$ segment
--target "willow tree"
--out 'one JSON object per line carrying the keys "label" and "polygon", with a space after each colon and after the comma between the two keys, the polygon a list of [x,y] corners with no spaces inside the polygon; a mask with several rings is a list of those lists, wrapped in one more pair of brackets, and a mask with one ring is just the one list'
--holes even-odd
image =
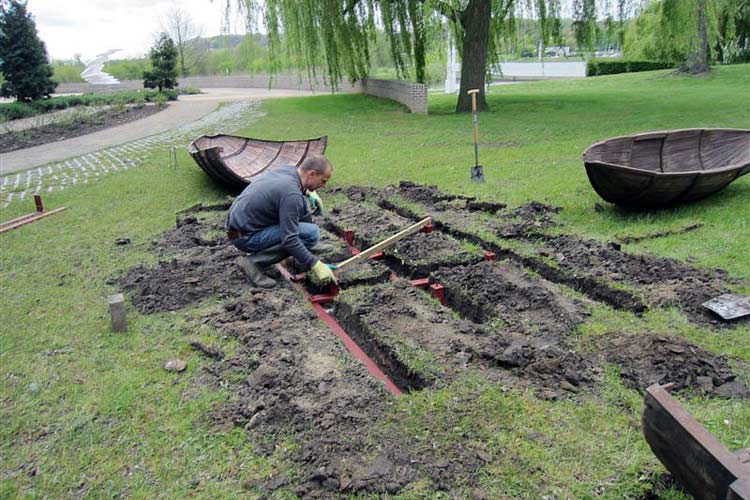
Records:
{"label": "willow tree", "polygon": [[706,71],[711,63],[745,61],[750,60],[750,6],[748,0],[663,0],[650,4],[635,20],[627,31],[625,39],[625,53],[627,57],[672,62],[680,65],[682,70],[694,73]]}
{"label": "willow tree", "polygon": [[479,88],[478,105],[481,110],[487,108],[484,92],[488,64],[495,60],[496,41],[507,33],[507,22],[512,16],[516,0],[365,0],[241,0],[241,6],[247,14],[249,27],[262,21],[269,38],[269,54],[272,60],[278,59],[279,51],[286,51],[288,56],[302,62],[313,77],[320,68],[325,69],[334,87],[346,75],[353,81],[367,77],[369,70],[369,43],[374,41],[378,25],[384,29],[391,49],[392,60],[398,75],[404,76],[413,71],[417,82],[425,82],[425,25],[427,18],[436,14],[444,16],[452,25],[462,56],[461,84],[456,111],[469,111],[472,107],[466,91]]}

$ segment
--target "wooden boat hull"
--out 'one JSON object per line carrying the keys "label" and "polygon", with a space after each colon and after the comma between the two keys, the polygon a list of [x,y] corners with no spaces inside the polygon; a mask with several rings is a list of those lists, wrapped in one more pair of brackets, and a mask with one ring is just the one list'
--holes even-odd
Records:
{"label": "wooden boat hull", "polygon": [[266,171],[283,166],[290,165],[298,166],[310,154],[324,154],[327,144],[327,135],[314,139],[287,141],[275,141],[220,134],[220,135],[205,135],[193,140],[187,149],[199,166],[213,179],[234,191],[240,191],[250,183],[252,178]]}
{"label": "wooden boat hull", "polygon": [[595,191],[606,201],[629,208],[648,208],[668,206],[700,199],[719,191],[738,178],[750,171],[750,130],[736,129],[687,129],[681,130],[648,133],[614,138],[594,144],[584,152],[583,159],[588,177]]}
{"label": "wooden boat hull", "polygon": [[642,428],[645,439],[656,456],[669,470],[677,481],[693,496],[698,500],[734,499],[739,500],[750,500],[750,450],[743,450],[734,455],[712,435],[668,393],[671,384],[664,386],[656,384],[647,388],[644,400],[644,407],[642,417]]}

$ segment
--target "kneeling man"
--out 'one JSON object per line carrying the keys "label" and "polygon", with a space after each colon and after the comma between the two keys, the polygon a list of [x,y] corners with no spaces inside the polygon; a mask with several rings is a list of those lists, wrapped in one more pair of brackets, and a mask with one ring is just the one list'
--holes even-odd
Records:
{"label": "kneeling man", "polygon": [[240,257],[238,263],[256,287],[272,288],[276,282],[263,274],[262,268],[276,263],[291,255],[298,263],[313,273],[318,282],[327,283],[336,280],[330,268],[312,254],[320,238],[320,228],[312,222],[312,215],[322,214],[322,203],[315,191],[326,185],[332,174],[332,163],[322,155],[310,155],[298,167],[290,166],[275,169],[261,175],[243,190],[230,207],[227,225],[228,236],[232,244],[249,255]]}

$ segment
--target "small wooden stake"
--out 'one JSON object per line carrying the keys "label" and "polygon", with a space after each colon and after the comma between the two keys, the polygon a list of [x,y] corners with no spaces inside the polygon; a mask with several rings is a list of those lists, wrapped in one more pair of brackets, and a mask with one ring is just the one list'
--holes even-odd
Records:
{"label": "small wooden stake", "polygon": [[111,318],[112,330],[115,332],[127,332],[127,325],[125,305],[123,294],[119,293],[108,297],[107,301],[109,306],[109,310]]}

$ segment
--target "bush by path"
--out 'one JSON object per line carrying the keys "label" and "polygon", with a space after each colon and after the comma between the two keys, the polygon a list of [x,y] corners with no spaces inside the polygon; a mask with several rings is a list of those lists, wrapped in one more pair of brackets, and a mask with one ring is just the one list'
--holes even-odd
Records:
{"label": "bush by path", "polygon": [[76,106],[96,106],[112,104],[141,104],[146,102],[175,101],[180,94],[192,94],[199,93],[199,89],[185,88],[160,92],[152,90],[125,91],[110,93],[91,93],[80,95],[58,96],[26,103],[20,102],[4,103],[0,104],[0,123],[7,121],[33,116],[53,111]]}

